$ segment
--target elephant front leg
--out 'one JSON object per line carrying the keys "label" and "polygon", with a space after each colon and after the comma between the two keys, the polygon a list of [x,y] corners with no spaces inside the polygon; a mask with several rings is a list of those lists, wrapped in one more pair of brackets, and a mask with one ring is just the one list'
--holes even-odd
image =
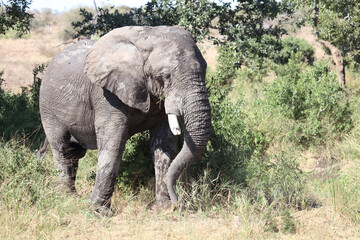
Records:
{"label": "elephant front leg", "polygon": [[111,199],[118,174],[122,156],[125,146],[127,131],[123,129],[117,129],[112,131],[112,135],[108,134],[102,134],[98,139],[98,147],[99,147],[97,171],[94,188],[91,196],[91,200],[94,206],[94,210],[102,215],[107,216],[111,216],[112,212],[110,209]]}
{"label": "elephant front leg", "polygon": [[154,164],[155,170],[155,187],[156,203],[155,208],[160,207],[170,207],[171,203],[165,180],[166,174],[172,160],[175,158],[176,154],[177,137],[173,135],[169,127],[168,121],[164,120],[157,126],[150,130],[150,135],[152,156]]}

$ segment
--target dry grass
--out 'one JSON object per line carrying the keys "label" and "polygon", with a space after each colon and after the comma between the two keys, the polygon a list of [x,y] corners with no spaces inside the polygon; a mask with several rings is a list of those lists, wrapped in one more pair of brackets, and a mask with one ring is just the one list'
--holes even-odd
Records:
{"label": "dry grass", "polygon": [[26,86],[32,83],[33,80],[32,71],[36,65],[48,62],[58,52],[63,48],[62,42],[56,38],[61,27],[62,26],[57,25],[55,26],[45,27],[39,31],[32,31],[27,39],[0,39],[0,54],[1,58],[0,65],[0,69],[5,71],[3,76],[6,81],[4,85],[5,89],[9,89],[13,91],[18,92],[21,86]]}
{"label": "dry grass", "polygon": [[[117,188],[113,197],[113,207],[116,216],[109,218],[103,218],[93,214],[88,210],[90,193],[92,189],[92,182],[86,180],[86,176],[81,176],[77,184],[80,196],[56,197],[48,200],[53,201],[45,210],[36,204],[31,207],[22,207],[20,201],[17,209],[11,209],[4,203],[0,203],[0,239],[129,239],[133,240],[144,239],[231,239],[360,239],[359,227],[339,210],[341,206],[339,200],[333,201],[322,193],[317,192],[315,187],[313,191],[322,202],[321,207],[300,211],[292,210],[291,214],[295,222],[296,234],[286,234],[282,232],[266,232],[266,213],[268,209],[260,209],[250,203],[245,194],[239,193],[234,199],[235,204],[226,208],[207,212],[167,211],[157,212],[150,210],[149,206],[153,200],[153,192],[143,188],[137,195],[125,193]],[[79,169],[81,175],[86,175],[87,168],[91,168],[91,160],[87,159]],[[279,229],[282,229],[283,221],[280,216],[275,218]],[[46,161],[51,161],[51,156],[47,156]],[[96,156],[91,152],[91,157]],[[56,180],[52,177],[52,181]],[[334,204],[338,204],[337,208]]]}
{"label": "dry grass", "polygon": [[[5,214],[0,217],[2,223],[0,229],[5,239],[123,239],[129,239],[133,240],[144,239],[213,239],[360,239],[359,227],[350,221],[339,212],[335,212],[330,204],[323,207],[310,210],[296,212],[292,213],[296,223],[296,234],[277,233],[264,231],[265,222],[261,213],[253,213],[244,218],[244,212],[236,211],[229,213],[224,212],[210,215],[173,212],[155,213],[147,210],[147,206],[131,205],[123,199],[122,211],[112,218],[101,218],[86,211],[82,213],[75,211],[63,216],[59,215],[59,210],[54,210],[42,215],[36,214],[36,208],[17,215],[16,219],[7,219]],[[76,200],[72,199],[68,204],[73,204]]]}
{"label": "dry grass", "polygon": [[53,232],[54,239],[131,239],[239,239],[246,237],[239,232],[232,218],[221,218],[217,217],[211,218],[206,218],[195,215],[191,215],[181,216],[176,214],[160,215],[149,213],[136,215],[127,213],[123,213],[109,220],[107,219],[87,219],[82,216],[74,217],[71,223],[72,227],[70,230],[66,228]]}
{"label": "dry grass", "polygon": [[329,239],[359,239],[360,237],[358,226],[350,222],[345,218],[341,214],[334,212],[330,206],[326,206],[324,207],[318,208],[306,211],[301,211],[297,212],[293,215],[297,221],[297,233],[293,235],[283,234],[279,234],[276,239]]}

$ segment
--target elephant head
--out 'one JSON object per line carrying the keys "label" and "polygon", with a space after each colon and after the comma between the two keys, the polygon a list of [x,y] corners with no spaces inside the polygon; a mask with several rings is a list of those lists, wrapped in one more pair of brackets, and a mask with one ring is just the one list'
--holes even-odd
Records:
{"label": "elephant head", "polygon": [[115,94],[123,103],[146,114],[150,111],[150,100],[151,96],[160,100],[164,99],[165,112],[169,115],[170,126],[174,134],[179,134],[177,127],[177,118],[181,119],[184,127],[184,143],[181,150],[171,164],[166,175],[166,183],[172,204],[176,202],[175,185],[177,179],[184,168],[195,161],[203,152],[210,136],[211,119],[210,108],[205,83],[206,63],[190,34],[182,28],[161,26],[163,27],[126,27],[113,30],[94,44],[87,57],[86,62],[85,73],[91,81]]}

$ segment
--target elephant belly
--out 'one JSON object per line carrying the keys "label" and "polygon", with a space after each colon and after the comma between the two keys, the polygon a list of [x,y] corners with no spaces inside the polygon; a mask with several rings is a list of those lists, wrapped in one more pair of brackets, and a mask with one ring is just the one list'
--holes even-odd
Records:
{"label": "elephant belly", "polygon": [[95,131],[93,126],[93,121],[84,119],[83,121],[79,121],[69,124],[69,132],[73,138],[70,140],[78,143],[83,147],[86,149],[97,149],[97,144]]}
{"label": "elephant belly", "polygon": [[92,135],[84,134],[78,132],[74,132],[70,131],[71,133],[71,141],[80,144],[83,148],[93,150],[97,149],[96,135]]}

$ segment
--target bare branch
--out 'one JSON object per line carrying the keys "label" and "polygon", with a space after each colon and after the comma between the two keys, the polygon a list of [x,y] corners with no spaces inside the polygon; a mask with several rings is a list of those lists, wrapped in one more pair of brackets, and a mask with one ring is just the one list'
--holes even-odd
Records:
{"label": "bare branch", "polygon": [[327,104],[322,110],[321,108],[317,114],[317,118],[319,118],[321,112],[325,111],[327,108],[329,104],[327,102]]}
{"label": "bare branch", "polygon": [[95,16],[94,16],[92,21],[91,24],[96,25],[98,15],[99,15],[98,13],[98,9],[96,3],[96,1],[94,0],[93,1],[96,13],[95,12]]}

